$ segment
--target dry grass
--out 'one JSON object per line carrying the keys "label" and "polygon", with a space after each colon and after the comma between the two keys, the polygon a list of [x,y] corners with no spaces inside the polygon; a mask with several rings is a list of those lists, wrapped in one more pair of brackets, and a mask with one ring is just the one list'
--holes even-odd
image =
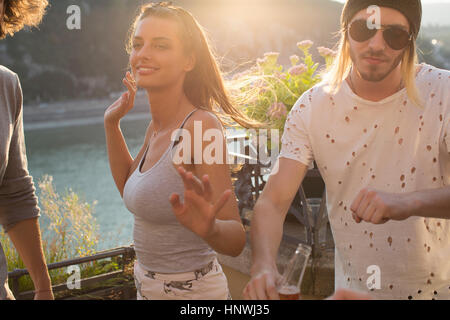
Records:
{"label": "dry grass", "polygon": [[[96,252],[99,241],[99,227],[93,215],[93,209],[96,203],[90,204],[84,202],[70,189],[61,197],[55,190],[53,184],[53,178],[50,176],[44,176],[38,183],[40,190],[40,203],[41,213],[40,224],[47,226],[42,231],[42,235],[43,249],[47,264],[61,261],[73,258],[91,255]],[[25,267],[17,252],[13,246],[8,236],[2,231],[0,234],[0,242],[4,249],[8,264],[8,270],[20,269],[24,269]],[[90,276],[119,269],[118,263],[114,261],[95,261],[80,266],[82,277]],[[65,281],[70,275],[66,273],[64,269],[50,270],[53,285]],[[29,276],[25,276],[20,278],[19,287],[20,291],[33,290],[33,285]]]}

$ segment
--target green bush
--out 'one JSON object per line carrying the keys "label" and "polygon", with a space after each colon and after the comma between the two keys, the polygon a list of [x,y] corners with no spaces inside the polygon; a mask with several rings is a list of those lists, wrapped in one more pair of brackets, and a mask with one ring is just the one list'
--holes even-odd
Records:
{"label": "green bush", "polygon": [[[42,236],[43,248],[47,264],[58,262],[65,260],[94,254],[97,250],[99,240],[98,225],[92,214],[95,203],[91,204],[86,203],[80,200],[77,194],[70,190],[61,196],[54,190],[52,177],[46,175],[38,183],[40,190],[40,197],[39,199],[41,211],[40,224],[47,226],[42,232]],[[84,264],[80,266],[81,276],[86,277],[119,269],[119,264],[113,260],[111,261],[97,261]],[[2,231],[0,234],[0,241],[4,249],[8,264],[8,270],[21,269],[25,268],[23,263],[6,234]],[[52,284],[56,284],[65,282],[68,276],[63,269],[50,270],[50,275],[52,280]],[[33,290],[33,285],[29,276],[20,277],[19,286],[19,291]]]}

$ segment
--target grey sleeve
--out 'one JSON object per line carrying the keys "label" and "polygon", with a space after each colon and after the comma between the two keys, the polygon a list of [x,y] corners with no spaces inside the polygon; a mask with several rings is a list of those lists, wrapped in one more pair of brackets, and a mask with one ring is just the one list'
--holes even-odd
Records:
{"label": "grey sleeve", "polygon": [[16,74],[13,87],[15,100],[10,102],[15,108],[15,120],[13,133],[10,142],[8,156],[8,162],[3,179],[0,186],[0,223],[7,232],[12,226],[21,221],[28,219],[40,217],[37,198],[35,194],[35,189],[32,177],[28,174],[26,152],[24,137],[23,120],[22,90],[18,78]]}

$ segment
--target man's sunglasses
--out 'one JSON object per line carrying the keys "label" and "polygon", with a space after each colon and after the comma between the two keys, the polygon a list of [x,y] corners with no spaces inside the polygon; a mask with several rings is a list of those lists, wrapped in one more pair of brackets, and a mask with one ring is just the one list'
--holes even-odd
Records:
{"label": "man's sunglasses", "polygon": [[[391,48],[395,50],[399,50],[403,49],[408,45],[412,38],[412,35],[402,28],[397,26],[388,26],[380,28],[383,30],[383,37],[385,41]],[[364,42],[370,39],[376,34],[379,29],[376,28],[370,29],[367,24],[367,20],[360,19],[362,20],[356,20],[352,22],[349,28],[349,34],[351,38],[355,41],[360,42]]]}

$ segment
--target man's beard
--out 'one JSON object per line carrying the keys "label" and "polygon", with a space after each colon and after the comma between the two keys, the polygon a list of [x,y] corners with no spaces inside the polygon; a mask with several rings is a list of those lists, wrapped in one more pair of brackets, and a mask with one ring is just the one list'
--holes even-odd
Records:
{"label": "man's beard", "polygon": [[[367,81],[374,82],[379,82],[383,80],[390,75],[393,70],[396,69],[401,62],[403,57],[403,53],[396,57],[391,65],[386,72],[381,73],[381,72],[377,70],[379,66],[373,66],[369,67],[371,70],[367,72],[363,72],[354,61],[358,61],[356,58],[357,56],[354,51],[350,48],[350,55],[354,65],[361,78]],[[372,57],[382,59],[385,61],[389,58],[382,54],[384,53],[378,53],[373,51],[369,51],[360,55],[360,61],[366,57]]]}

